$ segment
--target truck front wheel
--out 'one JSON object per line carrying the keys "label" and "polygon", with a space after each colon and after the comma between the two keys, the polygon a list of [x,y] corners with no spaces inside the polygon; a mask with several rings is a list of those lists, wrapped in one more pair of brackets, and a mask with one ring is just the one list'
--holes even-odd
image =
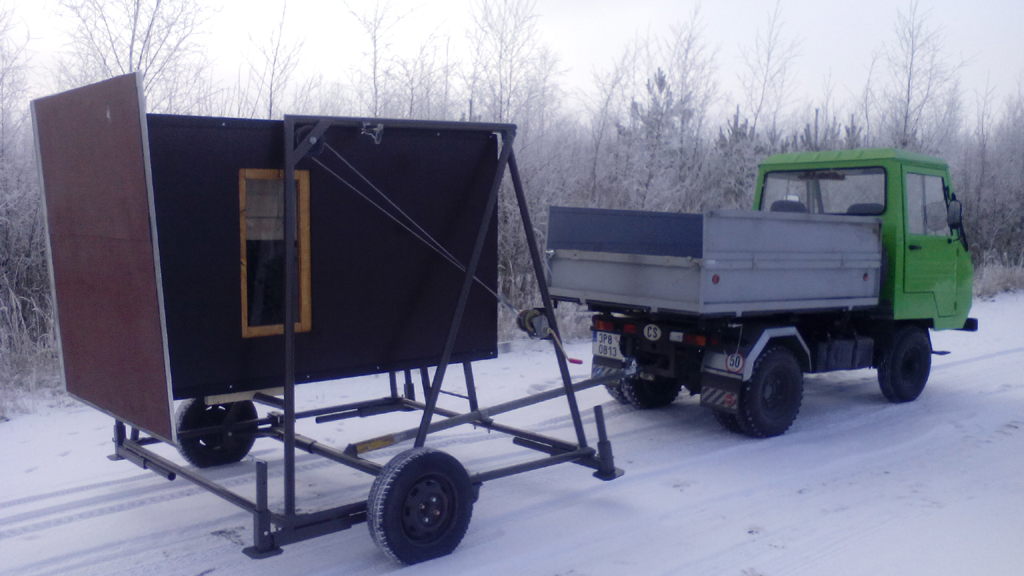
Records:
{"label": "truck front wheel", "polygon": [[737,418],[739,426],[746,435],[759,438],[781,435],[791,426],[799,411],[802,400],[802,371],[794,355],[788,348],[777,346],[768,349],[759,356],[755,364],[751,379],[744,383],[739,404]]}
{"label": "truck front wheel", "polygon": [[882,353],[877,372],[879,384],[883,395],[891,402],[906,402],[914,400],[920,395],[924,388],[930,373],[931,347],[927,333],[922,328],[915,326],[907,326],[897,331]]}

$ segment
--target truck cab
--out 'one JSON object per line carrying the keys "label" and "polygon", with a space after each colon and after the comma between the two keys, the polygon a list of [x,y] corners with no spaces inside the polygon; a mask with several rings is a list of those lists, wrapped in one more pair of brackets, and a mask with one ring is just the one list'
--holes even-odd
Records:
{"label": "truck cab", "polygon": [[894,321],[921,320],[934,329],[959,329],[965,326],[971,305],[973,270],[961,216],[961,206],[954,193],[947,163],[942,159],[896,149],[864,149],[860,150],[772,155],[759,168],[753,209],[757,211],[776,211],[873,216],[882,219],[883,266],[880,305],[890,307]]}

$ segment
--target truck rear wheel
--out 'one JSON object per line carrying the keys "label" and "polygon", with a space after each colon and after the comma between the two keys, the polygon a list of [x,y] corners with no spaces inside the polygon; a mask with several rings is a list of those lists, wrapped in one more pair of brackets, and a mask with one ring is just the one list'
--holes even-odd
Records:
{"label": "truck rear wheel", "polygon": [[736,415],[728,412],[717,410],[711,410],[715,419],[722,427],[731,432],[738,433],[742,433],[743,431],[739,423],[739,421]]}
{"label": "truck rear wheel", "polygon": [[620,403],[625,404],[629,403],[629,401],[626,397],[623,391],[621,381],[613,384],[605,384],[605,387],[610,396]]}
{"label": "truck rear wheel", "polygon": [[907,326],[897,331],[882,353],[878,368],[878,380],[883,395],[891,402],[899,403],[915,400],[923,391],[930,373],[931,349],[930,341],[924,329],[916,326]]}
{"label": "truck rear wheel", "polygon": [[744,383],[738,409],[737,420],[740,427],[746,435],[759,438],[781,435],[791,426],[799,411],[802,400],[802,371],[792,352],[783,346],[775,346],[768,349],[761,354],[756,361],[751,379]]}
{"label": "truck rear wheel", "polygon": [[648,409],[666,406],[672,403],[678,395],[682,387],[682,383],[676,379],[658,377],[652,381],[645,380],[638,378],[624,378],[620,384],[620,390],[628,403],[639,409]]}

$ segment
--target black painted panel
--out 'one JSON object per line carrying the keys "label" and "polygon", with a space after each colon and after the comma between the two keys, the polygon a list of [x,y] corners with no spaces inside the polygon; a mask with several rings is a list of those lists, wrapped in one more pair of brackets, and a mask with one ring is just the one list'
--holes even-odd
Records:
{"label": "black painted panel", "polygon": [[670,213],[562,207],[550,206],[547,248],[629,254],[702,258],[703,216],[699,214]]}
{"label": "black painted panel", "polygon": [[[387,206],[363,177],[464,264],[469,261],[497,165],[497,138],[488,130],[466,129],[386,128],[378,145],[356,127],[332,126],[323,140],[355,169],[348,166],[327,147],[317,148],[316,156],[333,174],[306,157],[297,168],[310,171],[312,332],[296,334],[296,381],[307,382],[432,365],[439,361],[464,274],[338,179],[343,178],[380,206]],[[175,399],[282,385],[283,336],[242,339],[238,171],[243,168],[283,169],[283,122],[149,115],[149,126],[155,196]],[[473,287],[456,344],[453,362],[496,357],[496,299],[478,286]],[[478,275],[489,286],[497,285],[496,217],[492,215]]]}

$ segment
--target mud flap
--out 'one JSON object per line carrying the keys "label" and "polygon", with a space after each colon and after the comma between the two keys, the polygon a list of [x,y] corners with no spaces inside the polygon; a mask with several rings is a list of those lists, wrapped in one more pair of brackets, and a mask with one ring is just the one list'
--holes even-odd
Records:
{"label": "mud flap", "polygon": [[702,386],[700,404],[721,411],[733,414],[738,414],[739,397],[742,384],[741,380],[711,373],[703,372],[701,382]]}
{"label": "mud flap", "polygon": [[592,362],[591,378],[595,378],[604,377],[614,372],[621,371],[627,368],[627,363],[619,360],[610,359],[599,356],[594,356]]}

